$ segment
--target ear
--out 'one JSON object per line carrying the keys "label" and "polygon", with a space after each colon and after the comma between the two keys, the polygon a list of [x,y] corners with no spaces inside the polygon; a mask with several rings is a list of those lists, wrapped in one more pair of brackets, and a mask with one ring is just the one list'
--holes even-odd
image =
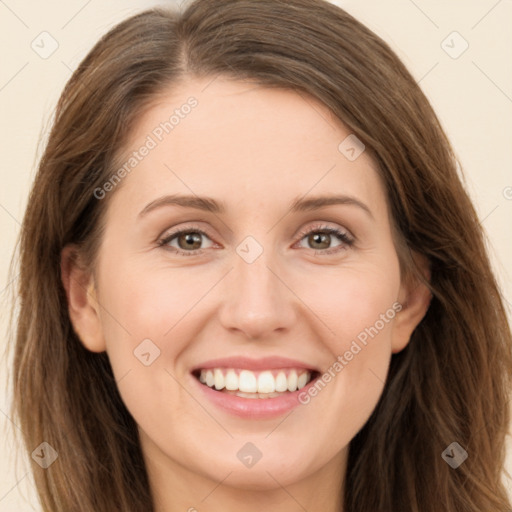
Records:
{"label": "ear", "polygon": [[101,326],[100,307],[96,297],[96,289],[92,273],[81,264],[79,254],[75,246],[70,245],[63,249],[61,255],[61,277],[66,293],[70,319],[75,332],[85,347],[92,352],[105,352],[106,347]]}
{"label": "ear", "polygon": [[406,347],[414,330],[424,317],[429,307],[432,296],[430,291],[425,281],[430,282],[430,266],[427,258],[417,253],[413,253],[412,258],[414,265],[419,271],[422,278],[409,271],[403,279],[400,288],[398,301],[401,305],[401,310],[396,314],[393,327],[392,348],[392,353],[398,353]]}

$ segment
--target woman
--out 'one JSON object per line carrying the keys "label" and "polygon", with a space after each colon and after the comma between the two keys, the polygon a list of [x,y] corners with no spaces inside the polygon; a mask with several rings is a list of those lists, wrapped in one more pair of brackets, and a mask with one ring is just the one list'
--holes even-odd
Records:
{"label": "woman", "polygon": [[501,298],[485,252],[481,226],[457,174],[455,155],[430,105],[405,67],[382,40],[338,7],[319,0],[195,1],[180,14],[154,9],[126,20],[103,37],[79,66],[61,96],[50,137],[31,194],[21,237],[20,309],[15,354],[15,410],[33,459],[35,482],[45,511],[299,510],[346,511],[505,511],[511,507],[501,480],[512,366],[511,336]]}

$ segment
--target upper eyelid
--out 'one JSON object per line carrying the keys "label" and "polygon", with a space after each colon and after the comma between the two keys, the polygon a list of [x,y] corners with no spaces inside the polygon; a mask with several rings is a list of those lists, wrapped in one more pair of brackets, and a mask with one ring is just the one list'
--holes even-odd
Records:
{"label": "upper eyelid", "polygon": [[328,231],[338,231],[344,233],[353,240],[355,237],[350,230],[342,226],[335,226],[329,225],[325,222],[321,222],[308,227],[309,228],[302,229],[298,232],[297,236],[304,236],[312,232],[325,230]]}
{"label": "upper eyelid", "polygon": [[178,228],[164,231],[164,233],[157,238],[161,241],[166,240],[175,236],[183,232],[198,232],[205,235],[211,239],[212,237],[207,230],[198,226],[190,225],[191,226],[186,226],[182,228]]}

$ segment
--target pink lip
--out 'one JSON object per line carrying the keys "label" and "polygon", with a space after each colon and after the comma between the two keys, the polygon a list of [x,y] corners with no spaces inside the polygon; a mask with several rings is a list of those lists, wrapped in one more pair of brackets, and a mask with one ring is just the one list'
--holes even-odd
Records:
{"label": "pink lip", "polygon": [[298,399],[300,393],[304,393],[315,383],[316,379],[314,379],[301,389],[294,392],[290,392],[284,395],[272,398],[257,399],[239,397],[234,395],[217,391],[201,383],[197,379],[193,378],[196,383],[208,399],[216,406],[233,415],[246,419],[268,419],[282,415],[290,411],[301,404]]}
{"label": "pink lip", "polygon": [[233,357],[211,360],[200,364],[193,368],[192,372],[202,369],[223,368],[232,368],[245,369],[255,371],[286,368],[303,368],[312,371],[318,371],[318,369],[310,365],[300,361],[287,358],[274,356],[257,359],[253,359],[241,356],[239,357]]}
{"label": "pink lip", "polygon": [[[197,378],[192,376],[197,386],[214,405],[231,414],[246,419],[268,419],[285,414],[301,404],[299,400],[299,394],[307,392],[309,387],[315,384],[316,378],[312,380],[302,389],[272,398],[256,399],[240,397],[215,390],[201,383]],[[251,370],[255,371],[269,369],[292,368],[302,368],[318,372],[314,367],[299,361],[278,357],[269,357],[256,360],[244,357],[231,357],[208,361],[197,366],[192,372],[193,373],[200,369],[223,368],[235,368]]]}

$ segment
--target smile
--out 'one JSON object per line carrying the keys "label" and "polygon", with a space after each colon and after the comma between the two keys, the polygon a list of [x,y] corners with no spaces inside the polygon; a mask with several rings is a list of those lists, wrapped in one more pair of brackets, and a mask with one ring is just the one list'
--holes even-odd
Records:
{"label": "smile", "polygon": [[302,389],[313,379],[316,372],[301,368],[293,368],[271,369],[259,371],[237,368],[218,368],[200,369],[195,371],[194,376],[204,385],[221,392],[245,398],[260,399],[273,398]]}
{"label": "smile", "polygon": [[299,360],[276,356],[269,356],[257,359],[240,355],[212,360],[204,361],[191,369],[190,377],[201,396],[222,412],[248,420],[261,420],[274,418],[286,414],[301,404],[299,394],[307,391],[320,375],[320,369]]}

